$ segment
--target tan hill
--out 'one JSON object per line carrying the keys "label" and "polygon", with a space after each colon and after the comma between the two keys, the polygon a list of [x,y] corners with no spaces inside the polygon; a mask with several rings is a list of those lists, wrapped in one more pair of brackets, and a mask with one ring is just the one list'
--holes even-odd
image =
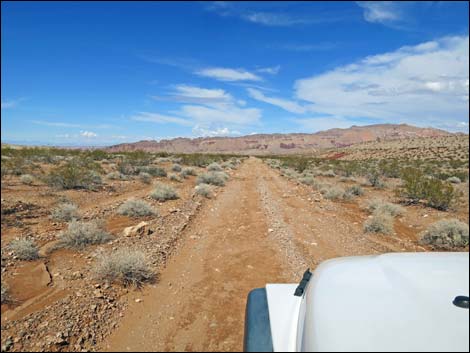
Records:
{"label": "tan hill", "polygon": [[237,137],[208,137],[191,139],[187,138],[177,138],[169,140],[154,141],[154,140],[120,144],[109,147],[105,150],[112,152],[142,150],[150,152],[187,153],[226,153],[259,155],[268,154],[289,154],[312,153],[324,148],[343,147],[371,141],[385,141],[421,137],[430,137],[449,136],[454,134],[441,130],[432,128],[421,128],[404,124],[397,125],[389,124],[379,124],[381,125],[355,126],[345,129],[336,128],[311,134],[298,133],[284,134],[260,134]]}

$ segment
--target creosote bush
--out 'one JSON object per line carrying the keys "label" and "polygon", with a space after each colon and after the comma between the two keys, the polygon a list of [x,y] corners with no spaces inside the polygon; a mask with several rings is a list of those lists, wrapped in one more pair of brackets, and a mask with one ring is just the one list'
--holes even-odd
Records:
{"label": "creosote bush", "polygon": [[20,178],[21,183],[25,184],[26,185],[32,185],[34,180],[34,177],[32,175],[28,174],[22,174]]}
{"label": "creosote bush", "polygon": [[456,219],[448,219],[439,221],[431,225],[427,230],[422,233],[420,242],[423,244],[432,246],[439,249],[450,249],[458,247],[466,247],[469,243],[469,225]]}
{"label": "creosote bush", "polygon": [[197,178],[196,183],[198,184],[202,184],[202,183],[214,185],[219,186],[224,186],[227,179],[228,179],[228,175],[226,173],[220,172],[210,172],[208,173],[200,174]]}
{"label": "creosote bush", "polygon": [[96,221],[88,222],[89,223],[72,220],[67,229],[59,234],[58,241],[59,239],[58,246],[61,247],[73,249],[82,249],[90,245],[105,243],[113,237],[103,229],[102,224]]}
{"label": "creosote bush", "polygon": [[102,255],[99,259],[95,269],[96,276],[100,279],[110,283],[118,283],[124,286],[134,286],[139,287],[147,282],[151,282],[155,277],[155,275],[148,264],[144,254],[142,252],[128,249],[122,249],[107,255]]}
{"label": "creosote bush", "polygon": [[100,169],[99,165],[86,159],[74,158],[64,163],[66,164],[57,167],[51,171],[46,179],[47,183],[51,186],[60,189],[96,189],[94,188],[102,182],[97,179],[97,173]]}
{"label": "creosote bush", "polygon": [[32,238],[16,238],[9,243],[8,247],[18,259],[23,260],[34,260],[39,258],[39,249]]}
{"label": "creosote bush", "polygon": [[212,189],[209,184],[201,183],[195,187],[195,190],[197,194],[203,196],[207,198],[211,198],[212,196]]}
{"label": "creosote bush", "polygon": [[155,214],[155,212],[151,205],[146,202],[142,200],[134,199],[129,199],[120,206],[117,211],[118,214],[133,217],[140,217],[147,216]]}
{"label": "creosote bush", "polygon": [[364,224],[364,231],[367,233],[371,233],[392,234],[393,232],[393,218],[390,214],[383,212],[377,212],[377,211],[373,213],[372,218],[369,218]]}
{"label": "creosote bush", "polygon": [[178,195],[174,188],[169,185],[159,183],[154,190],[150,195],[153,198],[159,201],[163,201],[177,199]]}
{"label": "creosote bush", "polygon": [[73,219],[79,219],[80,217],[77,206],[74,204],[69,202],[65,202],[65,203],[60,204],[55,208],[52,210],[51,214],[51,218],[55,220],[61,221],[65,221],[67,222],[72,220]]}

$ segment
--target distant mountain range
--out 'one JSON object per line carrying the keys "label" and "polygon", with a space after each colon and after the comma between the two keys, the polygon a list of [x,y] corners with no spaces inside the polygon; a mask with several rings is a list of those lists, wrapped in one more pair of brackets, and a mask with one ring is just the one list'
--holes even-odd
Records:
{"label": "distant mountain range", "polygon": [[226,153],[259,155],[270,154],[287,154],[310,153],[326,148],[343,147],[370,141],[382,141],[413,138],[423,138],[454,135],[452,133],[442,130],[431,128],[423,128],[402,124],[379,124],[364,126],[354,126],[344,129],[337,128],[310,134],[304,133],[274,134],[259,134],[237,137],[221,137],[179,138],[158,141],[150,140],[115,145],[103,149],[112,152],[143,150],[151,152],[186,153]]}

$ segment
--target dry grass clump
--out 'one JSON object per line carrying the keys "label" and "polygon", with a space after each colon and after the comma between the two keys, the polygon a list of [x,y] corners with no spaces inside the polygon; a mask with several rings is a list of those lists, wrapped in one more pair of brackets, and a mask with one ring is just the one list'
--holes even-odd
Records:
{"label": "dry grass clump", "polygon": [[226,161],[222,163],[221,166],[224,169],[234,169],[237,167],[230,161]]}
{"label": "dry grass clump", "polygon": [[318,184],[313,176],[305,176],[301,178],[300,177],[299,181],[304,184],[307,185],[314,186]]}
{"label": "dry grass clump", "polygon": [[370,233],[393,234],[393,218],[389,213],[379,211],[375,211],[372,216],[372,218],[369,218],[364,224],[364,230],[366,233]]}
{"label": "dry grass clump", "polygon": [[332,186],[325,192],[324,197],[327,199],[331,200],[335,200],[342,199],[343,198],[345,194],[345,190],[342,188],[336,186]]}
{"label": "dry grass clump", "polygon": [[176,174],[171,174],[170,173],[169,178],[171,181],[182,182],[182,179]]}
{"label": "dry grass clump", "polygon": [[95,268],[95,271],[97,278],[111,283],[118,283],[124,286],[128,286],[132,285],[140,288],[144,283],[152,281],[155,277],[155,275],[151,269],[143,253],[139,251],[125,249],[121,249],[106,256],[102,255]]}
{"label": "dry grass clump", "polygon": [[25,184],[26,185],[32,185],[34,181],[34,177],[32,175],[28,174],[22,174],[20,178],[21,183]]}
{"label": "dry grass clump", "polygon": [[153,198],[159,201],[173,200],[178,198],[179,197],[175,189],[169,185],[159,183],[154,190],[150,195]]}
{"label": "dry grass clump", "polygon": [[214,162],[210,164],[209,164],[207,168],[208,171],[222,171],[223,169],[218,163]]}
{"label": "dry grass clump", "polygon": [[427,245],[431,245],[436,248],[445,249],[451,249],[457,247],[466,247],[469,243],[469,225],[456,219],[448,219],[439,221],[431,225],[427,230],[422,233],[420,242]]}
{"label": "dry grass clump", "polygon": [[68,229],[59,234],[59,239],[58,246],[61,247],[73,249],[82,249],[89,245],[99,244],[107,242],[112,238],[111,235],[104,230],[101,224],[95,221],[86,223],[73,220],[68,226]]}
{"label": "dry grass clump", "polygon": [[106,175],[106,179],[107,178],[111,180],[125,180],[129,179],[123,174],[119,172],[115,171],[116,172],[111,172]]}
{"label": "dry grass clump", "polygon": [[118,214],[133,217],[142,217],[151,215],[155,214],[155,212],[151,205],[146,202],[142,200],[134,199],[129,199],[120,206],[117,211]]}
{"label": "dry grass clump", "polygon": [[222,172],[208,172],[210,173],[205,173],[198,176],[196,182],[198,184],[209,184],[219,186],[224,186],[227,179],[228,179],[228,175],[226,173]]}
{"label": "dry grass clump", "polygon": [[39,249],[32,238],[16,238],[9,243],[8,248],[13,252],[14,256],[20,260],[34,260],[39,258]]}
{"label": "dry grass clump", "polygon": [[450,177],[446,180],[449,182],[455,184],[459,184],[461,183],[461,179],[457,177],[453,176],[451,177]]}
{"label": "dry grass clump", "polygon": [[141,181],[146,184],[150,184],[152,179],[152,176],[148,173],[144,172],[140,172],[138,176]]}
{"label": "dry grass clump", "polygon": [[348,193],[355,196],[360,196],[364,194],[364,192],[363,188],[359,185],[352,185],[346,189],[346,193]]}
{"label": "dry grass clump", "polygon": [[207,198],[211,198],[213,194],[212,193],[212,189],[209,184],[201,183],[195,187],[196,194],[203,196]]}
{"label": "dry grass clump", "polygon": [[183,168],[180,174],[183,178],[187,178],[186,177],[191,175],[192,176],[196,176],[197,174],[194,168],[190,167],[187,167]]}
{"label": "dry grass clump", "polygon": [[2,282],[1,285],[1,304],[6,304],[10,302],[11,301],[11,297],[10,296],[8,287]]}
{"label": "dry grass clump", "polygon": [[74,204],[69,202],[65,202],[65,203],[60,204],[55,208],[52,210],[51,214],[51,218],[55,220],[68,222],[74,219],[79,219],[80,217],[77,206]]}
{"label": "dry grass clump", "polygon": [[368,202],[367,206],[367,210],[372,213],[377,211],[378,212],[383,212],[388,214],[393,217],[402,215],[404,212],[404,208],[398,205],[391,203],[389,203],[379,199],[373,199]]}

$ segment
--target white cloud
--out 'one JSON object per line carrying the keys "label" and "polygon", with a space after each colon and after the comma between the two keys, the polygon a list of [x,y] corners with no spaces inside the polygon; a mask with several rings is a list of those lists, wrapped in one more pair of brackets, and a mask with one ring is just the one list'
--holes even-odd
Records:
{"label": "white cloud", "polygon": [[191,126],[192,122],[182,118],[178,117],[159,114],[155,113],[143,112],[139,112],[138,115],[134,115],[129,119],[136,121],[148,122],[152,122],[161,124],[170,123],[179,125],[184,126]]}
{"label": "white cloud", "polygon": [[401,14],[397,3],[393,1],[358,1],[357,5],[364,9],[363,15],[365,20],[369,22],[376,23],[384,23],[397,21],[401,19]]}
{"label": "white cloud", "polygon": [[231,104],[219,104],[211,106],[189,105],[185,105],[178,111],[179,115],[186,117],[198,123],[228,123],[238,125],[244,125],[257,124],[261,116],[261,110],[256,108],[241,108]]}
{"label": "white cloud", "polygon": [[227,127],[212,129],[205,128],[199,125],[196,125],[192,130],[194,136],[201,137],[223,136],[239,135],[241,134],[239,131],[235,130],[231,130]]}
{"label": "white cloud", "polygon": [[264,25],[269,26],[290,26],[300,24],[307,24],[312,21],[306,18],[294,17],[281,13],[259,12],[253,12],[251,13],[243,14],[242,18],[250,22]]}
{"label": "white cloud", "polygon": [[257,69],[256,71],[261,73],[265,73],[269,74],[274,75],[278,74],[279,71],[281,66],[279,65],[277,65],[277,66],[261,68]]}
{"label": "white cloud", "polygon": [[283,50],[300,52],[319,51],[326,51],[337,48],[339,47],[339,43],[333,42],[321,42],[313,44],[306,44],[292,43],[273,45],[269,45],[268,48]]}
{"label": "white cloud", "polygon": [[158,97],[154,97],[154,99],[159,100],[169,100],[186,103],[210,104],[213,103],[227,103],[233,101],[233,97],[222,89],[210,89],[202,88],[195,86],[181,84],[175,86],[175,91],[171,96],[162,98]]}
{"label": "white cloud", "polygon": [[1,101],[1,109],[5,109],[12,108],[16,106],[16,102],[14,101]]}
{"label": "white cloud", "polygon": [[468,104],[469,52],[468,36],[442,38],[438,40],[401,48],[396,51],[368,57],[346,66],[339,67],[323,74],[299,80],[295,83],[296,97],[312,103],[309,110],[318,114],[326,114],[344,117],[361,117],[377,119],[385,121],[404,122],[421,126],[437,126],[443,119],[452,125],[458,126],[457,122],[468,120],[469,108]]}
{"label": "white cloud", "polygon": [[95,133],[90,131],[81,131],[80,134],[80,136],[88,138],[93,138],[99,136]]}
{"label": "white cloud", "polygon": [[198,75],[213,78],[217,80],[224,81],[262,81],[261,77],[254,74],[243,69],[219,68],[207,68],[194,72]]}
{"label": "white cloud", "polygon": [[283,109],[292,113],[301,114],[306,111],[306,107],[304,107],[295,102],[279,98],[274,98],[265,96],[261,91],[251,88],[247,88],[248,93],[251,98],[270,104],[277,106]]}

